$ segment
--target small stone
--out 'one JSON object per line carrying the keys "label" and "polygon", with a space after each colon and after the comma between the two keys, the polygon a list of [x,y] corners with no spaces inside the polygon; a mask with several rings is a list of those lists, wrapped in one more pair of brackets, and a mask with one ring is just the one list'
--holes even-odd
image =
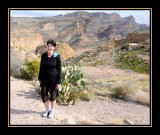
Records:
{"label": "small stone", "polygon": [[134,123],[132,121],[124,119],[124,121],[123,122],[129,125],[133,125]]}
{"label": "small stone", "polygon": [[71,117],[67,118],[66,118],[60,122],[63,124],[66,125],[75,125],[76,124],[75,120]]}

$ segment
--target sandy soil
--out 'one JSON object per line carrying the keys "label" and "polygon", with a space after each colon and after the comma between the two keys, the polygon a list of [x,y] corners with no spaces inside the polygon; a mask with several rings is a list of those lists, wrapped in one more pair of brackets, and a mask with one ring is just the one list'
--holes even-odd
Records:
{"label": "sandy soil", "polygon": [[63,125],[67,124],[86,125],[92,124],[93,125],[106,125],[111,124],[115,121],[119,121],[124,125],[129,124],[142,125],[146,125],[150,124],[150,109],[148,106],[142,105],[132,102],[128,102],[121,100],[114,99],[110,99],[104,100],[96,96],[94,96],[92,100],[90,102],[86,101],[82,101],[80,100],[74,105],[65,106],[57,103],[55,107],[55,114],[53,118],[52,119],[41,117],[42,113],[45,109],[40,97],[36,92],[33,86],[30,82],[13,78],[11,78],[10,89],[10,125]]}

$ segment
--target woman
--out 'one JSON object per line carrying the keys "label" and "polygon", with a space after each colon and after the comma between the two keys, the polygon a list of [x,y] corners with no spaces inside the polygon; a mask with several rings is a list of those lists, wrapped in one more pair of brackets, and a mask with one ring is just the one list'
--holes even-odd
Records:
{"label": "woman", "polygon": [[[53,40],[51,39],[47,41],[47,52],[43,53],[41,57],[41,61],[39,73],[38,79],[40,84],[41,90],[42,100],[46,109],[44,113],[41,115],[44,117],[49,116],[47,117],[52,118],[54,113],[54,109],[56,102],[56,89],[58,89],[60,88],[61,78],[61,59],[59,54],[54,51],[54,50],[56,46],[56,42]],[[49,101],[48,92],[50,92],[50,102]],[[52,103],[51,104],[51,109],[49,108],[49,103]]]}

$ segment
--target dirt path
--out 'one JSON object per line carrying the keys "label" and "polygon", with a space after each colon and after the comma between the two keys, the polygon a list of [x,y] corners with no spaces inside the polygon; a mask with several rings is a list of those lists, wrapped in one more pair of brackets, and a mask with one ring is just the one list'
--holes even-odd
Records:
{"label": "dirt path", "polygon": [[44,109],[43,105],[39,96],[34,89],[33,85],[23,80],[12,79],[10,85],[10,123],[12,125],[18,124],[19,125],[29,125],[36,124],[41,125],[45,124],[47,125],[52,123],[53,124],[58,124],[58,121],[54,118],[50,120],[51,119],[46,119],[41,117],[41,114]]}
{"label": "dirt path", "polygon": [[57,104],[55,108],[55,114],[53,118],[51,119],[41,117],[41,115],[44,110],[45,109],[41,100],[41,98],[36,92],[32,84],[26,81],[13,78],[11,78],[10,89],[10,124],[13,125],[56,125],[73,124],[82,125],[80,124],[106,125],[111,124],[115,121],[119,121],[123,124],[127,124],[127,121],[137,125],[145,125],[150,124],[150,107],[131,102],[126,102],[122,100],[110,100],[112,99],[105,100],[101,99],[98,97],[94,96],[92,100],[90,102],[84,101],[78,101],[76,105],[65,106],[63,105]]}

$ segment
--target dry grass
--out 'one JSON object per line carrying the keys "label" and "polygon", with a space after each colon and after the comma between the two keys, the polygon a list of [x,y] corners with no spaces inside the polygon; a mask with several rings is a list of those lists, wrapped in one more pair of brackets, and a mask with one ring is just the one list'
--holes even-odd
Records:
{"label": "dry grass", "polygon": [[123,125],[123,121],[119,119],[114,119],[108,124],[111,125]]}
{"label": "dry grass", "polygon": [[[143,104],[150,105],[150,79],[149,75],[144,74],[140,74],[132,72],[126,72],[119,70],[119,71],[114,69],[112,70],[110,69],[106,70],[108,69],[104,70],[104,74],[108,74],[106,76],[104,75],[99,74],[99,75],[96,79],[96,76],[93,76],[92,79],[90,78],[89,77],[90,81],[88,84],[88,88],[93,91],[92,92],[98,96],[100,96],[106,98],[112,97],[121,98],[126,100],[135,102]],[[98,74],[98,70],[93,72]],[[91,72],[91,67],[90,70]],[[95,71],[95,68],[94,69]],[[103,77],[100,77],[101,76]]]}
{"label": "dry grass", "polygon": [[95,125],[96,123],[92,120],[84,120],[80,123],[83,125]]}
{"label": "dry grass", "polygon": [[136,75],[138,76],[133,75],[127,76],[117,76],[117,77],[115,76],[111,79],[114,80],[114,86],[112,86],[111,90],[118,93],[113,93],[115,94],[119,94],[120,96],[124,96],[121,98],[125,98],[125,99],[140,103],[149,105],[150,103],[149,92],[150,94],[150,86],[149,75],[144,75],[140,74],[142,75]]}
{"label": "dry grass", "polygon": [[141,104],[150,105],[150,96],[148,92],[145,92],[141,90],[138,90],[134,95],[130,96],[130,98],[131,100]]}

